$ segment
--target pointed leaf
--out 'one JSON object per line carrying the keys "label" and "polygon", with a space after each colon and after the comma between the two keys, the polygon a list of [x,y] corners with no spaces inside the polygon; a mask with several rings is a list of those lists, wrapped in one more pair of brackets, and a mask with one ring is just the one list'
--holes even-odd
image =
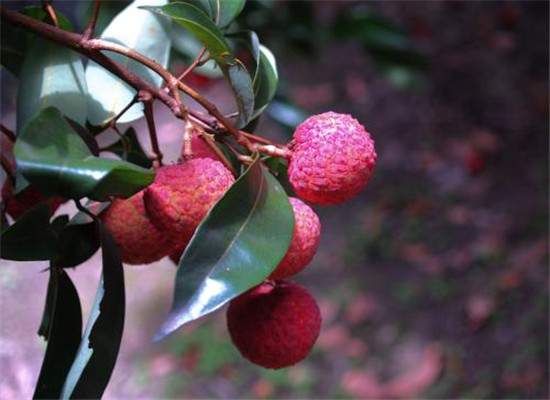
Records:
{"label": "pointed leaf", "polygon": [[254,98],[253,85],[249,73],[239,60],[235,60],[235,63],[229,67],[225,66],[222,68],[229,82],[231,88],[234,94],[238,111],[238,116],[236,122],[237,128],[243,128],[251,120],[254,109]]}
{"label": "pointed leaf", "polygon": [[257,159],[215,205],[198,228],[180,261],[176,279],[173,303],[170,312],[157,337],[158,340],[181,326],[216,310],[235,297],[264,280],[276,267],[287,251],[292,236],[294,221],[293,212],[285,192],[275,178],[261,166]]}
{"label": "pointed leaf", "polygon": [[3,231],[1,235],[1,256],[3,259],[19,261],[31,261],[48,260],[52,258],[56,255],[56,239],[49,223],[50,215],[50,210],[49,205],[44,203],[36,206],[26,213],[13,224]]}
{"label": "pointed leaf", "polygon": [[41,327],[39,332],[48,342],[45,355],[38,380],[33,399],[46,399],[59,398],[63,384],[75,357],[81,340],[82,324],[81,306],[78,294],[74,285],[65,271],[54,267],[50,269],[50,276],[45,310]]}
{"label": "pointed leaf", "polygon": [[51,106],[58,108],[63,114],[81,124],[85,124],[87,112],[86,98],[87,94],[87,89],[82,62],[76,52],[44,39],[36,38],[26,54],[21,70],[17,96],[17,129],[19,133],[31,117],[41,110]]}
{"label": "pointed leaf", "polygon": [[231,51],[220,30],[211,19],[204,11],[192,4],[179,2],[177,3],[172,3],[159,7],[145,6],[141,8],[169,18],[194,34],[207,49],[210,54],[220,65],[224,65],[228,61],[232,61]]}
{"label": "pointed leaf", "polygon": [[76,356],[63,387],[61,399],[78,398],[101,398],[115,365],[123,332],[125,307],[124,277],[122,263],[116,244],[106,228],[101,226],[101,244],[103,255],[103,264],[102,275],[99,286],[85,331]]}
{"label": "pointed leaf", "polygon": [[45,194],[56,195],[67,198],[77,198],[87,197],[97,200],[103,200],[111,196],[128,197],[150,184],[154,178],[154,172],[123,161],[94,157],[85,143],[72,129],[62,116],[59,111],[53,108],[48,108],[39,113],[28,123],[20,134],[14,148],[14,152],[18,168],[26,178]]}
{"label": "pointed leaf", "polygon": [[[154,60],[165,68],[168,63],[170,49],[169,24],[156,16],[138,7],[142,5],[159,5],[166,4],[167,0],[135,0],[113,19],[102,34],[101,38],[126,46]],[[94,125],[99,125],[108,121],[114,117],[126,107],[136,95],[136,90],[96,63],[90,62],[86,69],[86,77],[89,92],[88,107],[88,119]],[[121,64],[132,72],[159,88],[163,78],[141,64],[119,54],[105,53],[111,58]],[[118,120],[119,124],[133,121],[143,116],[142,104],[135,104]]]}
{"label": "pointed leaf", "polygon": [[211,7],[212,12],[212,16],[217,25],[223,28],[230,24],[241,12],[245,5],[245,0],[209,0]]}

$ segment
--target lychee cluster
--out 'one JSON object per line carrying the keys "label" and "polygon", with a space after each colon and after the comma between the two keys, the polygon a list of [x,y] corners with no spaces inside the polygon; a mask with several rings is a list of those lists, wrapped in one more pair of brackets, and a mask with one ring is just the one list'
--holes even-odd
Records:
{"label": "lychee cluster", "polygon": [[[316,302],[306,289],[294,283],[280,280],[296,275],[310,263],[316,253],[320,237],[320,222],[314,211],[299,198],[290,198],[295,220],[293,236],[287,253],[265,282],[231,301],[227,311],[227,324],[233,342],[245,358],[263,367],[277,369],[296,364],[308,355],[318,337],[321,324],[321,316]],[[348,115],[329,112],[311,117],[297,127],[289,148],[291,152],[288,171],[291,185],[301,199],[320,205],[339,204],[351,199],[363,189],[372,175],[377,156],[370,135],[357,120]]]}
{"label": "lychee cluster", "polygon": [[103,221],[113,235],[120,249],[123,262],[130,264],[148,264],[167,256],[182,252],[199,224],[216,201],[221,197],[234,181],[233,175],[219,161],[203,158],[196,158],[180,164],[161,167],[157,171],[156,178],[152,185],[127,199],[116,199],[102,216]]}

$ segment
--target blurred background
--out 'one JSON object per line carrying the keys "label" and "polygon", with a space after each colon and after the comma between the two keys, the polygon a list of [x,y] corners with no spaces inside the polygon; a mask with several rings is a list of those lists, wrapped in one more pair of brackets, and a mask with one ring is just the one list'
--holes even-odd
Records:
{"label": "blurred background", "polygon": [[[312,264],[295,279],[315,295],[323,311],[323,330],[311,355],[299,365],[278,371],[264,370],[242,359],[230,343],[223,310],[182,329],[158,344],[150,341],[170,305],[175,267],[168,258],[146,267],[125,267],[127,286],[127,317],[120,357],[104,398],[549,398],[549,378],[549,249],[549,26],[547,2],[497,2],[429,1],[422,2],[250,1],[238,21],[255,30],[277,58],[281,83],[277,97],[255,131],[282,143],[288,141],[295,125],[310,115],[330,110],[353,114],[375,138],[379,158],[372,181],[358,197],[342,206],[316,207],[324,227],[320,249]],[[46,344],[36,335],[46,290],[45,264],[1,261],[0,399],[31,398]],[[98,280],[100,258],[98,254],[71,273],[81,295],[85,313],[89,312]],[[227,85],[207,71],[192,76],[190,83],[227,111],[233,108]],[[181,125],[160,105],[161,144],[169,159],[177,159],[181,141]],[[16,80],[2,69],[2,123],[13,128]],[[86,2],[54,2],[80,31],[85,26],[89,13]],[[181,47],[173,52],[172,69],[183,69],[189,55]],[[127,3],[104,2],[102,25]],[[72,211],[68,204],[57,213]],[[138,135],[145,129],[137,123]]]}

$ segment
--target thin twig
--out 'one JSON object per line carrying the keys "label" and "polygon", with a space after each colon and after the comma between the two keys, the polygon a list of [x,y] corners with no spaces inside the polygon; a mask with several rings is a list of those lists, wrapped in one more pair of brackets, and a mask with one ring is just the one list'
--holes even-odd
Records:
{"label": "thin twig", "polygon": [[16,136],[13,131],[12,131],[2,124],[0,124],[0,128],[1,132],[7,136],[10,141],[15,142],[16,138]]}
{"label": "thin twig", "polygon": [[2,168],[4,169],[7,175],[14,184],[15,182],[15,172],[11,163],[4,154],[0,154],[0,160]]}
{"label": "thin twig", "polygon": [[180,75],[176,80],[180,81],[184,78],[200,63],[201,59],[207,50],[206,47],[203,47],[199,54],[195,59]]}
{"label": "thin twig", "polygon": [[44,1],[43,4],[43,8],[44,10],[48,15],[52,21],[55,27],[59,28],[59,25],[58,21],[57,16],[50,1]]}
{"label": "thin twig", "polygon": [[159,147],[155,124],[154,121],[153,103],[154,99],[149,93],[145,92],[140,92],[138,96],[140,101],[144,104],[144,111],[147,123],[152,149],[155,156],[155,161],[158,162],[158,166],[162,166],[162,161],[163,155]]}
{"label": "thin twig", "polygon": [[99,222],[99,220],[97,216],[92,212],[80,203],[80,200],[77,199],[73,199],[76,206],[78,210],[84,213],[90,217],[95,222]]}
{"label": "thin twig", "polygon": [[126,161],[128,157],[128,145],[126,136],[121,132],[117,125],[113,122],[111,126],[112,129],[116,132],[120,139],[123,147],[123,151],[122,158]]}
{"label": "thin twig", "polygon": [[101,5],[101,0],[95,0],[94,3],[94,7],[92,16],[87,27],[84,32],[83,37],[86,41],[87,40],[93,37],[96,24],[98,19],[100,7]]}
{"label": "thin twig", "polygon": [[117,120],[135,104],[138,102],[138,95],[136,95],[115,117],[99,126],[100,129],[105,129],[109,127],[113,127],[113,124],[115,124]]}

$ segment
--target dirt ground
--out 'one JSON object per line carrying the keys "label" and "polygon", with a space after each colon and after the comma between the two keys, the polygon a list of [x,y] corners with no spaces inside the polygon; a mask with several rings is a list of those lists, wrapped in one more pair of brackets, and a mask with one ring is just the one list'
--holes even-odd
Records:
{"label": "dirt ground", "polygon": [[[263,370],[242,359],[231,345],[222,310],[187,327],[165,341],[153,344],[150,340],[169,306],[175,269],[168,259],[146,267],[126,268],[128,311],[121,353],[105,398],[486,398],[540,399],[549,397],[549,195],[548,2],[368,2],[370,7],[403,27],[429,59],[430,66],[419,89],[409,92],[393,87],[375,71],[368,56],[357,44],[328,45],[316,60],[277,53],[281,77],[289,85],[291,99],[312,114],[329,110],[350,113],[364,123],[375,139],[379,157],[373,178],[363,193],[345,206],[316,207],[324,229],[316,260],[295,280],[308,287],[320,303],[324,320],[321,336],[312,354],[302,364],[280,371]],[[31,398],[45,346],[36,334],[47,283],[43,265],[2,261],[0,280],[0,399]],[[98,255],[71,273],[81,293],[85,311],[90,308],[99,273]],[[272,137],[284,138],[276,123],[264,120],[261,131]],[[317,6],[321,15],[334,4],[321,1]],[[210,87],[211,96],[221,96],[224,86]],[[178,138],[166,134],[163,145],[170,146]],[[8,125],[13,116],[5,114],[1,120]]]}

